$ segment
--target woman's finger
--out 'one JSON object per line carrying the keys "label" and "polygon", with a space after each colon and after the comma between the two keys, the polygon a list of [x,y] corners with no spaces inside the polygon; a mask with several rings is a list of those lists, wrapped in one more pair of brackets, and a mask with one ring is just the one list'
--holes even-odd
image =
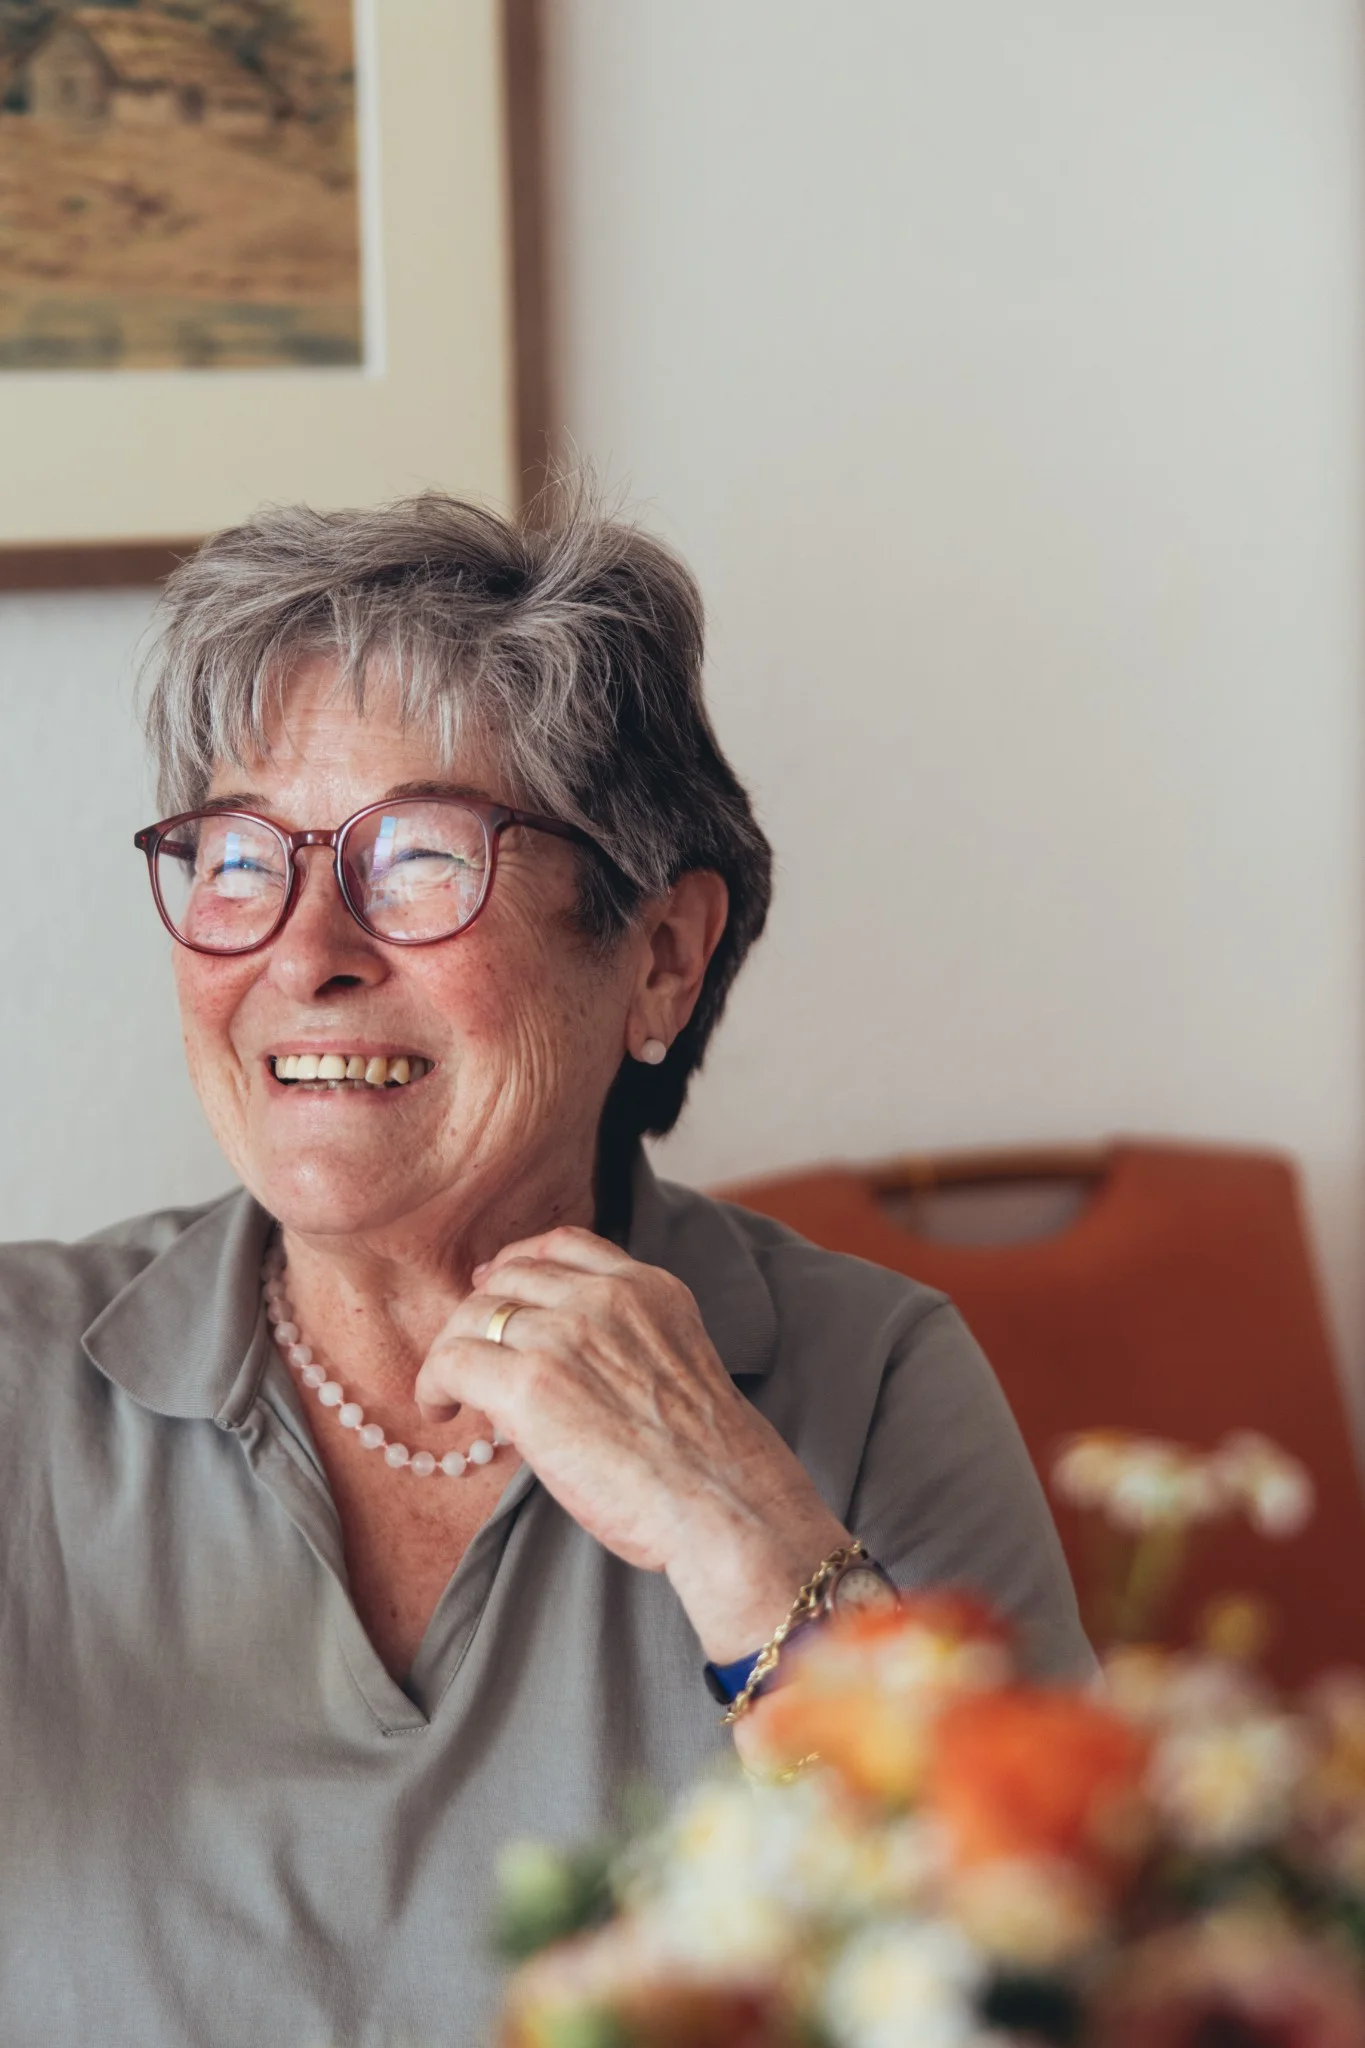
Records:
{"label": "woman's finger", "polygon": [[489,1276],[511,1259],[530,1259],[558,1264],[582,1273],[621,1274],[631,1269],[636,1263],[617,1246],[587,1230],[574,1226],[562,1226],[538,1236],[514,1242],[502,1248],[493,1259],[474,1269],[476,1286],[485,1287]]}
{"label": "woman's finger", "polygon": [[453,1320],[467,1334],[481,1335],[496,1307],[505,1300],[553,1309],[583,1298],[585,1275],[580,1271],[546,1260],[514,1257],[485,1272],[476,1292],[467,1297]]}
{"label": "woman's finger", "polygon": [[[465,1403],[479,1408],[497,1427],[506,1420],[516,1367],[516,1348],[512,1340],[511,1324],[540,1313],[520,1306],[516,1316],[510,1319],[501,1343],[451,1328],[440,1334],[420,1369],[414,1384],[414,1397],[429,1420],[448,1419]],[[489,1302],[489,1314],[496,1303]]]}

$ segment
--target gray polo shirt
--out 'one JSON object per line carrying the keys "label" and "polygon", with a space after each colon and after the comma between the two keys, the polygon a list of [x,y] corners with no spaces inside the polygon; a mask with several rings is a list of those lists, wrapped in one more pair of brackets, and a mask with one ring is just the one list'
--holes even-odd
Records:
{"label": "gray polo shirt", "polygon": [[[632,1782],[673,1791],[728,1745],[701,1681],[698,1643],[666,1580],[629,1569],[584,1535],[522,1467],[446,1588],[405,1685],[389,1678],[349,1603],[338,1520],[296,1396],[260,1316],[258,1267],[269,1219],[240,1192],[204,1210],[146,1217],[74,1246],[35,1244],[0,1249],[0,2037],[6,2048],[99,2042],[101,2048],[442,2048],[489,2038],[499,1979],[487,1942],[492,1860],[509,1837],[580,1839],[598,1832]],[[726,1367],[797,1452],[832,1508],[907,1585],[951,1581],[980,1587],[1020,1622],[1034,1669],[1062,1676],[1089,1667],[1070,1586],[1041,1494],[994,1378],[958,1317],[940,1296],[878,1268],[818,1250],[773,1223],[656,1181],[641,1169],[628,1248],[688,1283]]]}

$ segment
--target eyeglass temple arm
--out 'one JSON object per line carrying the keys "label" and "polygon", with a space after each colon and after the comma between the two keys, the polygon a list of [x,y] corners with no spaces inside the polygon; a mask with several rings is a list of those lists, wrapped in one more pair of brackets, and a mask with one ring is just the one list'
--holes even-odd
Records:
{"label": "eyeglass temple arm", "polygon": [[[149,856],[156,850],[175,852],[177,849],[170,833],[160,833],[159,828],[154,826],[142,829],[134,835],[133,842],[135,848]],[[182,851],[193,852],[191,848],[183,848]]]}
{"label": "eyeglass temple arm", "polygon": [[501,823],[505,825],[516,825],[540,831],[591,848],[601,854],[605,854],[605,850],[589,833],[570,823],[542,815],[509,808],[505,810]]}

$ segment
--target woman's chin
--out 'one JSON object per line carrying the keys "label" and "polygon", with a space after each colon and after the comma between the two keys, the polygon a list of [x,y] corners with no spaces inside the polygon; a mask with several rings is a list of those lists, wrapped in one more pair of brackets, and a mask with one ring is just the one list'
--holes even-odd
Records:
{"label": "woman's chin", "polygon": [[257,1173],[243,1175],[254,1196],[288,1230],[307,1236],[364,1236],[402,1222],[430,1200],[433,1190],[395,1179],[392,1155],[383,1162],[351,1162],[295,1156],[286,1163],[276,1161]]}

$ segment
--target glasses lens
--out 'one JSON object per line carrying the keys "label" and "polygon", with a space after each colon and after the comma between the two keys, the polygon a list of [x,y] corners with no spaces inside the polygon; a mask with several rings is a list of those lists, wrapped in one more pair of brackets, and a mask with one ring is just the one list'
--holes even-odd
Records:
{"label": "glasses lens", "polygon": [[215,952],[237,952],[261,942],[277,920],[287,892],[288,878],[284,844],[266,827],[240,816],[206,814],[175,826],[160,843],[156,858],[157,884],[164,908],[178,935],[192,946]]}
{"label": "glasses lens", "polygon": [[394,803],[362,820],[348,834],[345,852],[347,885],[368,926],[387,939],[423,942],[453,935],[474,917],[486,892],[490,851],[488,836],[479,815],[457,802],[437,799],[414,799]]}

